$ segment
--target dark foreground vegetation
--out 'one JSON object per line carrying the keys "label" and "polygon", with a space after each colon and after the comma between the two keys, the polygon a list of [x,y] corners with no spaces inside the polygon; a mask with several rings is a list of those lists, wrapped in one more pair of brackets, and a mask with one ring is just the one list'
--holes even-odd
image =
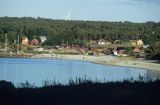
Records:
{"label": "dark foreground vegetation", "polygon": [[90,81],[88,81],[81,83],[76,84],[73,82],[69,85],[55,85],[57,84],[37,88],[33,87],[28,88],[28,87],[15,88],[12,84],[12,83],[4,81],[0,81],[0,105],[160,105],[160,100],[159,102],[160,94],[160,82],[158,79],[157,81],[151,82],[128,82],[130,81],[119,82],[111,83],[113,82],[107,83],[94,83]]}

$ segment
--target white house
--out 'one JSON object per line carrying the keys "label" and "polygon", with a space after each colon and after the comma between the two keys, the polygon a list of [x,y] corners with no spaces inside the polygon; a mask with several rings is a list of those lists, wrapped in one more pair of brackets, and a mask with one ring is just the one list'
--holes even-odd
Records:
{"label": "white house", "polygon": [[41,42],[42,43],[47,40],[47,37],[45,36],[40,36]]}
{"label": "white house", "polygon": [[150,45],[148,43],[147,45],[143,45],[144,50],[145,49],[149,47]]}
{"label": "white house", "polygon": [[117,56],[118,54],[117,48],[114,48],[113,50],[113,54]]}
{"label": "white house", "polygon": [[103,39],[101,39],[97,42],[99,46],[100,45],[105,45],[106,43],[107,42]]}

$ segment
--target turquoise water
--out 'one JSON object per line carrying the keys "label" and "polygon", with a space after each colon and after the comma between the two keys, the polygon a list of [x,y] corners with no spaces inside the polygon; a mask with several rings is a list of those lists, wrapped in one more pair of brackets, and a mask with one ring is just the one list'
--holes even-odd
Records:
{"label": "turquoise water", "polygon": [[133,78],[134,80],[138,80],[139,76],[139,75],[144,76],[148,75],[153,79],[159,78],[160,77],[160,73],[158,71],[157,73],[145,70],[146,69],[142,69],[123,67],[115,66],[111,66],[96,64],[88,62],[79,61],[71,60],[61,60],[41,59],[31,59],[11,58],[0,58],[0,80],[4,80],[11,81],[16,85],[17,85],[23,82],[23,83],[27,81],[32,84],[34,83],[37,86],[42,86],[42,82],[47,80],[48,81],[59,81],[59,83],[66,84],[68,83],[69,79],[73,79],[74,80],[77,78],[84,78],[88,79],[93,80],[93,81],[98,80],[102,82],[107,81],[121,81],[125,79],[128,79]]}

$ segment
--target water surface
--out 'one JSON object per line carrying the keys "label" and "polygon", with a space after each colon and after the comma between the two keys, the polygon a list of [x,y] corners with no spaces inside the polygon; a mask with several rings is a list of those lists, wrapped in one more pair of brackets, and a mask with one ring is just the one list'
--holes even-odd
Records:
{"label": "water surface", "polygon": [[73,60],[61,60],[41,59],[34,59],[14,58],[0,58],[0,80],[5,80],[13,82],[16,86],[20,83],[28,81],[29,83],[33,84],[33,83],[37,86],[42,86],[42,81],[47,81],[45,80],[52,81],[58,81],[63,84],[67,84],[70,78],[71,79],[75,80],[77,78],[84,78],[88,79],[93,80],[93,81],[98,80],[102,82],[107,81],[120,81],[132,78],[135,80],[139,80],[139,76],[145,77],[143,76],[149,75],[153,80],[158,78],[160,77],[160,73],[158,72],[154,72],[148,71],[144,69],[130,68],[126,67],[112,66],[96,64],[88,62],[79,61]]}

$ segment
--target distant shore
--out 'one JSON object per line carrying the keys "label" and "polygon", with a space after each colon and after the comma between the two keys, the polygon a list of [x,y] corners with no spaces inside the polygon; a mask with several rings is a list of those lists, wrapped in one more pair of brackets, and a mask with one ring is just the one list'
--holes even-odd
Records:
{"label": "distant shore", "polygon": [[[9,56],[7,55],[8,58],[43,58],[56,59],[60,59],[77,60],[86,61],[94,63],[101,64],[117,66],[123,66],[127,67],[140,68],[148,70],[160,71],[160,63],[157,62],[152,60],[135,59],[133,59],[129,57],[121,57],[106,55],[97,56],[81,55],[72,55],[56,54],[22,54],[18,55],[16,54],[12,54]],[[1,55],[1,58],[6,57]]]}
{"label": "distant shore", "polygon": [[149,60],[132,59],[131,59],[127,57],[106,56],[107,55],[101,56],[94,56],[78,55],[61,55],[57,54],[51,58],[55,59],[53,58],[60,59],[66,59],[75,60],[88,61],[93,63],[102,64],[117,66],[123,66],[127,67],[140,68],[149,70],[160,71],[160,64],[155,61]]}
{"label": "distant shore", "polygon": [[39,54],[41,55],[36,55],[35,58],[47,58],[56,59],[60,59],[75,60],[86,61],[99,64],[111,65],[116,66],[123,66],[127,67],[140,68],[148,70],[160,71],[160,63],[157,62],[153,60],[149,60],[137,59],[133,59],[129,57],[120,57],[107,55],[97,56],[81,55],[72,55],[56,54]]}

